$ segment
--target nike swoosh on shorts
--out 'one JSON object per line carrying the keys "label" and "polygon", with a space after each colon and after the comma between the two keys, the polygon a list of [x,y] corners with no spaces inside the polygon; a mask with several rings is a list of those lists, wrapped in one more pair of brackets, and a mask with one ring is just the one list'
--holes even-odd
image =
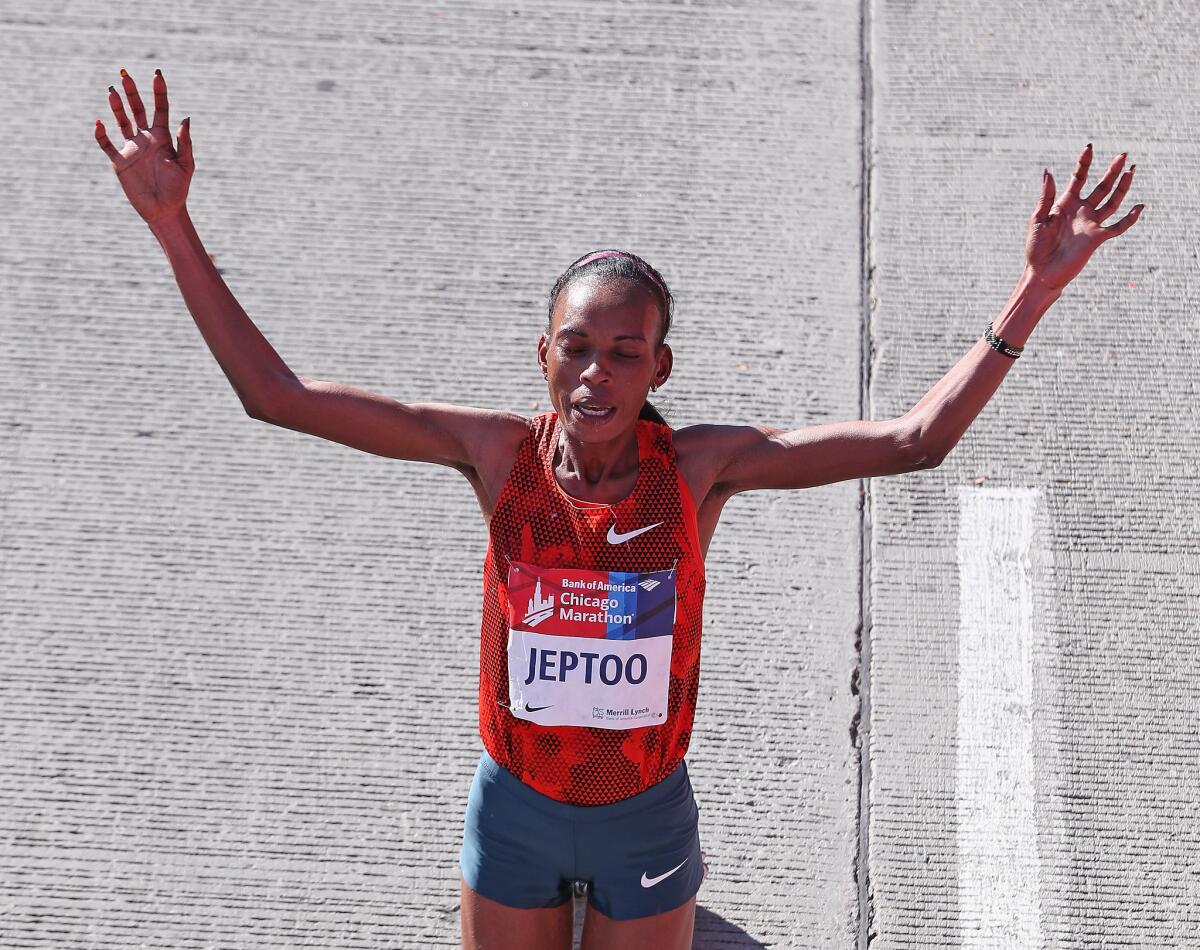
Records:
{"label": "nike swoosh on shorts", "polygon": [[680,864],[668,871],[654,878],[649,878],[644,871],[641,880],[641,884],[643,888],[648,888],[653,886],[665,879],[686,864],[687,857]]}
{"label": "nike swoosh on shorts", "polygon": [[664,523],[660,522],[623,533],[617,532],[615,523],[610,525],[607,536],[607,539],[610,544],[620,544],[633,538]]}

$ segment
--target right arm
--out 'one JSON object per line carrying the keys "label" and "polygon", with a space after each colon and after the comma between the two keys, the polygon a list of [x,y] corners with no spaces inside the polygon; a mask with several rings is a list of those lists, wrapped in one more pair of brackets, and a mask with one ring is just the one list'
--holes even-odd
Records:
{"label": "right arm", "polygon": [[260,408],[292,374],[288,367],[247,315],[224,281],[200,240],[185,206],[162,216],[148,225],[158,240],[170,263],[183,298],[203,338],[250,416],[260,418]]}
{"label": "right arm", "polygon": [[387,396],[339,383],[296,375],[276,391],[270,402],[262,404],[255,418],[384,457],[441,464],[457,469],[474,481],[477,474],[488,490],[496,474],[507,474],[499,468],[512,462],[517,444],[528,434],[529,421],[517,413],[438,403],[401,403]]}
{"label": "right arm", "polygon": [[176,147],[168,127],[169,107],[166,80],[157,69],[152,81],[154,101],[154,120],[151,124],[133,77],[121,69],[121,83],[132,113],[132,122],[119,92],[110,85],[108,101],[125,141],[120,151],[113,146],[100,119],[93,128],[97,144],[108,158],[127,199],[149,227],[166,253],[185,302],[205,340],[248,413],[254,416],[260,403],[292,374],[238,304],[201,243],[186,209],[186,200],[195,168],[189,116],[178,127]]}
{"label": "right arm", "polygon": [[131,123],[119,93],[110,86],[109,103],[126,142],[118,152],[97,119],[94,138],[109,159],[128,200],[151,229],[167,256],[184,299],[203,337],[249,416],[386,457],[444,464],[464,472],[480,490],[510,461],[516,446],[528,430],[528,420],[514,413],[439,404],[402,404],[390,398],[353,387],[295,375],[248,317],[225,283],[202,244],[186,210],[186,198],[195,166],[188,119],[179,126],[177,149],[168,128],[168,104],[165,78],[157,70],[153,80],[155,111],[153,124],[149,123],[133,78],[122,70],[122,85],[134,117]]}
{"label": "right arm", "polygon": [[443,464],[464,472],[488,470],[490,451],[501,445],[509,453],[513,439],[498,437],[505,427],[519,440],[527,423],[516,414],[443,404],[404,404],[386,396],[344,384],[295,375],[249,318],[218,273],[185,211],[150,225],[172,264],[181,293],[202,335],[248,413],[253,418],[386,457]]}

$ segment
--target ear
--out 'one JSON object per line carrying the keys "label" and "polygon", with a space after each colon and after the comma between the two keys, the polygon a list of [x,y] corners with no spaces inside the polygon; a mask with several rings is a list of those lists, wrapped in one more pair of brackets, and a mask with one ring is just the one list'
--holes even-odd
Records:
{"label": "ear", "polygon": [[539,365],[544,376],[548,376],[548,366],[547,361],[548,341],[544,332],[540,335],[537,347],[537,356]]}
{"label": "ear", "polygon": [[664,342],[661,346],[656,358],[656,364],[654,376],[652,380],[654,385],[661,387],[668,379],[673,367],[673,353],[669,344]]}

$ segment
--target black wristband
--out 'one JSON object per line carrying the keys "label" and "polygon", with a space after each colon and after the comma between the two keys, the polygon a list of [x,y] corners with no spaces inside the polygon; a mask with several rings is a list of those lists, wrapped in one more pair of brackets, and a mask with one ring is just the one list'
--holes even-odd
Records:
{"label": "black wristband", "polygon": [[995,336],[990,321],[986,329],[984,339],[989,346],[998,352],[1015,360],[1020,357],[1024,347],[1019,347],[1009,343]]}

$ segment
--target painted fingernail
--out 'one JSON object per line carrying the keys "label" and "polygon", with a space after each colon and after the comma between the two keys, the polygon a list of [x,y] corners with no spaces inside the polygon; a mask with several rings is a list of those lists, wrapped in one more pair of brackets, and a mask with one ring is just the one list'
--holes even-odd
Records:
{"label": "painted fingernail", "polygon": [[157,68],[156,67],[155,71],[155,75],[160,76],[162,76],[161,70]]}
{"label": "painted fingernail", "polygon": [[1092,143],[1088,142],[1086,148],[1089,150],[1093,149],[1092,148]]}
{"label": "painted fingernail", "polygon": [[128,74],[125,68],[122,67],[120,70],[120,73],[123,78],[128,78]]}
{"label": "painted fingernail", "polygon": [[1128,171],[1131,175],[1134,170],[1135,170],[1137,166],[1136,163],[1135,163],[1130,166],[1130,167]]}
{"label": "painted fingernail", "polygon": [[108,91],[115,94],[117,92],[116,91],[113,85],[108,86]]}

